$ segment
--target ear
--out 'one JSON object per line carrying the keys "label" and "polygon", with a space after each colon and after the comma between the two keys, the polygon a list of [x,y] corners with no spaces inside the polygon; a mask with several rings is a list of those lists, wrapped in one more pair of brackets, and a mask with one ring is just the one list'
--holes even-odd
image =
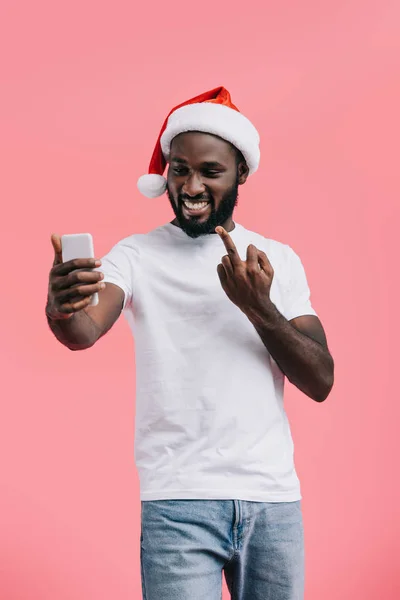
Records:
{"label": "ear", "polygon": [[243,161],[238,164],[239,185],[241,185],[245,183],[249,174],[249,169],[246,162],[244,161]]}

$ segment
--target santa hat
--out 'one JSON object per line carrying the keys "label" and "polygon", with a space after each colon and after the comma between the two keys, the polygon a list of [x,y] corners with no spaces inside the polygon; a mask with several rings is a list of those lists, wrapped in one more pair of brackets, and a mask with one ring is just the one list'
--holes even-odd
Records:
{"label": "santa hat", "polygon": [[213,134],[229,142],[241,151],[246,161],[250,174],[254,173],[258,168],[260,156],[259,145],[259,135],[253,124],[232,104],[229,92],[223,87],[219,87],[184,102],[171,110],[163,125],[156,143],[150,163],[148,173],[139,178],[137,184],[139,190],[145,197],[154,198],[160,196],[166,191],[167,181],[163,175],[169,156],[171,143],[174,137],[183,132],[196,131]]}

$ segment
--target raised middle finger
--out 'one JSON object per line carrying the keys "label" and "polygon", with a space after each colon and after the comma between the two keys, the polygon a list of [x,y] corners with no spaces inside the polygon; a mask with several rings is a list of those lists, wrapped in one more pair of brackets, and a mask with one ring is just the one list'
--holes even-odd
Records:
{"label": "raised middle finger", "polygon": [[233,241],[228,232],[222,227],[216,227],[216,231],[220,236],[224,244],[227,251],[232,264],[233,268],[237,267],[242,266],[242,261],[239,255],[235,245]]}

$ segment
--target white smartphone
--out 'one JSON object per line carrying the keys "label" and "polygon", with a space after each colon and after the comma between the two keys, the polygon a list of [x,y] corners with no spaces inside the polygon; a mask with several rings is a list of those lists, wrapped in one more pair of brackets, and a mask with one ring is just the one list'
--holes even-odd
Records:
{"label": "white smartphone", "polygon": [[[61,236],[62,254],[62,260],[65,262],[78,258],[95,258],[94,251],[94,247],[92,235],[89,233],[84,233],[80,234],[68,234]],[[94,293],[91,301],[89,305],[94,306],[98,304],[98,293]]]}

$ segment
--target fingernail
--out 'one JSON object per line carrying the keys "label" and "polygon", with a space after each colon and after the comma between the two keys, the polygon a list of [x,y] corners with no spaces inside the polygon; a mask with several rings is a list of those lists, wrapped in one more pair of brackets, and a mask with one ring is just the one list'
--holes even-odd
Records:
{"label": "fingernail", "polygon": [[101,261],[100,260],[96,260],[95,262],[95,266],[100,266],[101,265]]}

